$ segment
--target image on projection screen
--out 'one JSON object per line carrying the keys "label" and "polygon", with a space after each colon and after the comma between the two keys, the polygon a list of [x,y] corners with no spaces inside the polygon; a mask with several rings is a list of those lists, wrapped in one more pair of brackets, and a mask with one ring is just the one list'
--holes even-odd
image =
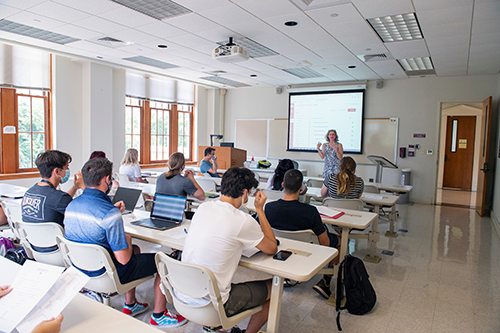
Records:
{"label": "image on projection screen", "polygon": [[333,129],[337,131],[340,143],[342,143],[344,152],[353,153],[362,153],[363,114],[364,100],[364,90],[359,90],[355,91],[334,91],[290,93],[289,98],[288,150],[293,151],[316,152],[316,147],[318,142],[325,143],[325,136],[328,130]]}

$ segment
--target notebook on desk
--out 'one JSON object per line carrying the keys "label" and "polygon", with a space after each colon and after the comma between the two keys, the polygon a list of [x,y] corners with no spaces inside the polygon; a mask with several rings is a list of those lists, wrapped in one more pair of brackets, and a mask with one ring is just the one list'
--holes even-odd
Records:
{"label": "notebook on desk", "polygon": [[166,230],[177,226],[181,224],[184,216],[184,212],[186,205],[187,197],[183,196],[174,195],[158,193],[155,193],[155,195],[151,211],[150,218],[148,218],[133,222],[131,224],[145,227],[160,230]]}
{"label": "notebook on desk", "polygon": [[115,195],[114,195],[112,203],[114,204],[120,201],[123,201],[125,206],[125,210],[122,214],[132,213],[136,206],[139,198],[143,190],[129,188],[119,187],[116,191]]}

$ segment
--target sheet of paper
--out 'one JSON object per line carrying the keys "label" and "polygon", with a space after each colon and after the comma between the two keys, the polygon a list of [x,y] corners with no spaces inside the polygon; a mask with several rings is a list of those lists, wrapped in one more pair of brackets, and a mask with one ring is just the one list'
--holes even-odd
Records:
{"label": "sheet of paper", "polygon": [[28,333],[32,331],[34,327],[44,320],[48,320],[62,312],[65,307],[69,304],[74,297],[84,286],[90,278],[73,267],[70,267],[63,273],[37,305],[16,328],[19,333]]}
{"label": "sheet of paper", "polygon": [[171,229],[170,229],[167,236],[175,239],[182,239],[186,238],[188,231],[189,230],[182,225],[179,226]]}
{"label": "sheet of paper", "polygon": [[335,216],[341,213],[342,213],[342,211],[331,208],[324,206],[315,206],[320,214],[322,214],[326,216],[331,217]]}
{"label": "sheet of paper", "polygon": [[383,196],[379,194],[365,193],[363,193],[362,198],[370,199],[375,200],[379,200],[383,199]]}
{"label": "sheet of paper", "polygon": [[253,248],[245,249],[242,253],[243,256],[248,258],[252,257],[252,256],[261,251],[257,248],[255,247]]}
{"label": "sheet of paper", "polygon": [[[11,332],[26,316],[38,303],[56,281],[64,269],[63,267],[49,265],[28,260],[24,264],[12,285],[13,290],[8,294],[0,299],[0,331],[5,332]],[[0,267],[1,272],[4,267]]]}

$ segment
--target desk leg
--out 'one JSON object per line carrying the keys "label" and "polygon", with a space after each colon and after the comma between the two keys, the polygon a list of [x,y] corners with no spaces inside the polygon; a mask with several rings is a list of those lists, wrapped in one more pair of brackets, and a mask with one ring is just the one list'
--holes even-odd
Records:
{"label": "desk leg", "polygon": [[267,328],[267,333],[278,333],[281,304],[283,289],[284,278],[277,276],[273,276],[272,287],[270,301],[270,305],[268,317]]}
{"label": "desk leg", "polygon": [[385,236],[388,237],[397,237],[397,232],[395,232],[395,225],[397,217],[396,210],[396,205],[394,204],[391,208],[391,212],[389,217],[390,225],[390,230],[388,231],[386,231]]}
{"label": "desk leg", "polygon": [[370,245],[370,254],[365,256],[365,261],[370,262],[376,263],[380,262],[381,258],[376,255],[376,244],[378,241],[380,237],[378,231],[378,221],[379,217],[378,213],[379,211],[379,207],[377,204],[376,208],[377,216],[374,222],[372,227],[372,231],[369,233],[368,238]]}

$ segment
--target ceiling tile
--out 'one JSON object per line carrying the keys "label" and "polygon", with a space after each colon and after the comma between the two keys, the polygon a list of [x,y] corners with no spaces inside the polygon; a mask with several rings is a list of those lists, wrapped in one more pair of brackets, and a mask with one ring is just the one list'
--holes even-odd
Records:
{"label": "ceiling tile", "polygon": [[24,10],[33,7],[46,1],[47,0],[21,0],[23,1],[17,0],[2,0],[1,3],[8,6]]}
{"label": "ceiling tile", "polygon": [[[57,2],[66,6],[92,14],[96,15],[115,9],[120,8],[123,6],[118,4],[111,1],[103,0],[83,0],[85,1],[79,0],[51,0]],[[17,0],[13,0],[20,2],[25,2],[25,0],[21,1]]]}
{"label": "ceiling tile", "polygon": [[355,6],[365,18],[373,18],[401,14],[409,13],[414,11],[411,0],[373,0],[369,1],[363,1],[355,3]]}
{"label": "ceiling tile", "polygon": [[84,39],[90,39],[101,36],[102,34],[98,32],[91,30],[86,29],[81,27],[70,24],[65,24],[51,29],[51,31],[58,33],[67,35],[75,38]]}
{"label": "ceiling tile", "polygon": [[136,27],[135,29],[155,36],[159,38],[168,38],[182,35],[187,32],[164,22],[160,21],[157,21],[152,23]]}
{"label": "ceiling tile", "polygon": [[439,76],[458,76],[465,75],[467,74],[467,70],[465,68],[461,67],[457,67],[455,68],[448,68],[436,69],[436,74]]}
{"label": "ceiling tile", "polygon": [[471,3],[467,6],[438,9],[430,11],[418,12],[418,20],[420,25],[425,27],[432,26],[439,26],[448,24],[465,23],[469,25],[471,24],[472,16],[472,11],[473,7]]}
{"label": "ceiling tile", "polygon": [[60,4],[52,1],[48,1],[42,4],[29,8],[28,12],[49,17],[68,23],[90,17],[92,15]]}
{"label": "ceiling tile", "polygon": [[[229,5],[200,11],[199,13],[201,16],[213,21],[222,26],[226,27],[231,28],[232,25],[238,24],[242,22],[250,22],[253,20],[257,20],[257,18],[243,9],[233,4]],[[215,28],[213,27],[206,27],[209,28]]]}
{"label": "ceiling tile", "polygon": [[220,25],[206,18],[195,13],[191,13],[184,15],[180,16],[171,18],[165,21],[169,24],[180,29],[190,32],[195,33],[199,31],[220,27]]}
{"label": "ceiling tile", "polygon": [[196,12],[208,9],[220,7],[229,5],[231,1],[225,0],[212,0],[208,1],[192,0],[175,0],[175,2],[191,10]]}
{"label": "ceiling tile", "polygon": [[265,21],[269,17],[286,15],[291,14],[296,14],[300,12],[300,10],[288,0],[275,0],[271,1],[265,0],[251,0],[249,1],[243,1],[238,3],[238,7],[239,6],[249,12]]}
{"label": "ceiling tile", "polygon": [[123,25],[112,22],[96,16],[93,16],[88,18],[81,20],[73,22],[73,24],[84,28],[99,31],[104,35],[106,35],[126,29],[127,27]]}
{"label": "ceiling tile", "polygon": [[224,27],[216,27],[218,28],[209,29],[196,32],[195,35],[196,35],[207,40],[216,42],[218,41],[229,40],[229,37],[233,37],[235,38],[242,37],[241,35],[235,32]]}
{"label": "ceiling tile", "polygon": [[0,5],[0,19],[2,19],[7,17],[21,12],[21,10],[20,9],[9,6],[8,6],[1,4]]}
{"label": "ceiling tile", "polygon": [[339,37],[338,40],[342,44],[348,49],[355,54],[361,55],[366,53],[366,49],[370,48],[373,50],[382,48],[387,44],[382,43],[380,39],[374,33],[367,35],[355,35],[347,37]]}
{"label": "ceiling tile", "polygon": [[128,29],[117,32],[116,32],[109,34],[110,36],[111,37],[125,41],[130,42],[137,43],[135,44],[143,43],[155,40],[157,40],[157,37],[152,35],[141,32],[134,29]]}
{"label": "ceiling tile", "polygon": [[474,8],[474,20],[481,21],[491,20],[498,21],[498,20],[500,16],[500,4],[499,0],[494,2],[486,3],[480,3],[475,5]]}
{"label": "ceiling tile", "polygon": [[[470,5],[472,1],[470,0],[438,0],[440,1],[432,0],[413,0],[413,3],[417,11],[428,11],[442,9],[464,6]],[[478,0],[475,0],[477,4]]]}
{"label": "ceiling tile", "polygon": [[409,58],[420,57],[425,57],[429,56],[428,50],[424,40],[420,39],[419,40],[405,41],[399,42],[385,43],[385,45],[391,54],[397,59]]}
{"label": "ceiling tile", "polygon": [[60,26],[66,24],[64,22],[47,17],[41,15],[24,11],[7,17],[8,20],[45,30],[49,30],[55,27]]}
{"label": "ceiling tile", "polygon": [[130,27],[135,27],[139,26],[153,23],[158,21],[158,20],[144,14],[131,9],[124,6],[120,6],[120,7],[113,10],[96,15],[107,20]]}
{"label": "ceiling tile", "polygon": [[[327,28],[327,29],[336,25],[340,24],[344,24],[348,22],[360,21],[364,21],[363,17],[356,8],[353,4],[349,3],[325,8],[320,8],[312,10],[307,11],[306,14],[316,21],[319,24]],[[331,14],[336,14],[339,16],[332,17]]]}

